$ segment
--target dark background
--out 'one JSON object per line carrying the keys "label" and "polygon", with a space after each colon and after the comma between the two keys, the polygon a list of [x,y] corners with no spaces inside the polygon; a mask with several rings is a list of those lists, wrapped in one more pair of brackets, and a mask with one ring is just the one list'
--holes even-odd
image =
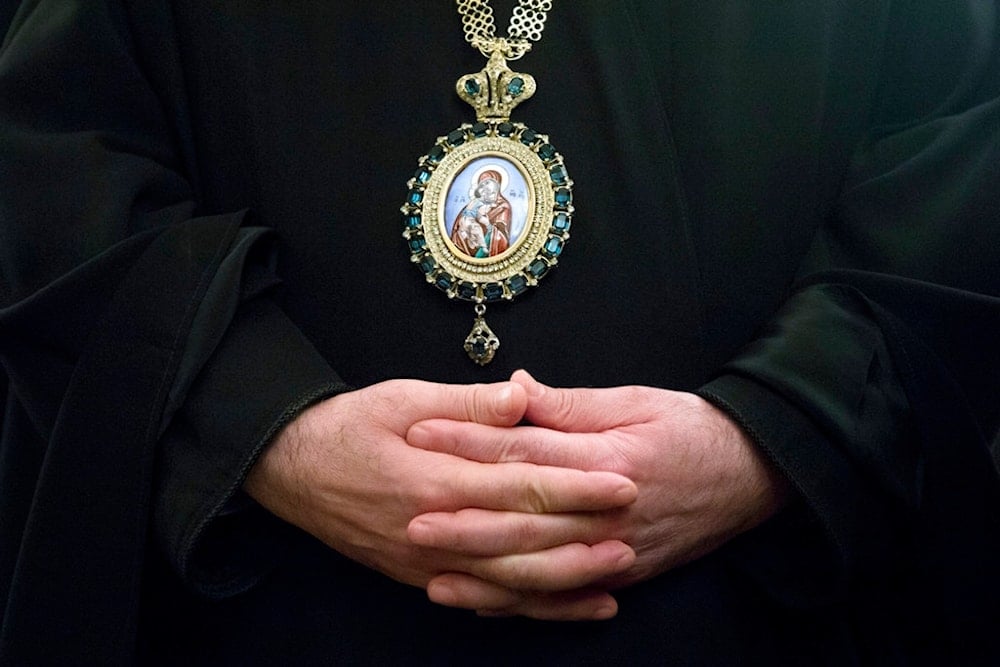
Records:
{"label": "dark background", "polygon": [[[20,0],[0,0],[0,34],[5,35],[10,22],[20,3]],[[2,428],[4,416],[7,394],[7,378],[4,369],[0,365],[0,428]]]}

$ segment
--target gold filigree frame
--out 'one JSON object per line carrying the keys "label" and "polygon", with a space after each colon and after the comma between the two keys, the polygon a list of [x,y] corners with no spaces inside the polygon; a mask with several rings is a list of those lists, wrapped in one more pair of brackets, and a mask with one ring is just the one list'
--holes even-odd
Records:
{"label": "gold filigree frame", "polygon": [[[503,281],[520,272],[540,251],[546,240],[554,206],[553,194],[544,164],[533,151],[518,142],[499,137],[486,137],[463,145],[447,155],[427,184],[423,209],[425,217],[424,228],[428,248],[443,269],[460,280],[482,283]],[[448,196],[456,179],[474,160],[491,157],[497,158],[514,166],[522,175],[528,186],[528,209],[523,231],[509,249],[496,257],[476,258],[470,257],[455,247],[447,233],[450,221],[446,219],[445,210]]]}
{"label": "gold filigree frame", "polygon": [[[533,286],[555,266],[569,235],[572,216],[572,182],[567,175],[562,158],[545,137],[518,123],[481,123],[465,125],[438,140],[431,152],[421,158],[419,171],[408,183],[411,192],[401,210],[404,215],[404,236],[409,246],[412,260],[424,274],[427,281],[445,292],[449,297],[481,303],[512,299]],[[455,182],[471,164],[482,158],[495,158],[514,167],[521,175],[528,189],[526,218],[523,231],[508,249],[495,257],[472,257],[458,249],[449,237],[446,209],[447,199]]]}

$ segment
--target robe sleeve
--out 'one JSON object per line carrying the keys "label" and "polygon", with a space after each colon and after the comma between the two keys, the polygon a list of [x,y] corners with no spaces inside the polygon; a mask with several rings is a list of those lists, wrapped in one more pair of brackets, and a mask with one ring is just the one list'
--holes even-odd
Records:
{"label": "robe sleeve", "polygon": [[155,90],[136,58],[125,11],[117,4],[100,0],[24,2],[0,54],[0,359],[11,383],[0,465],[3,492],[0,526],[0,608],[4,609],[0,662],[22,665],[69,647],[101,665],[128,662],[132,650],[146,543],[156,544],[187,584],[207,594],[226,595],[246,586],[260,566],[256,549],[219,557],[209,539],[212,534],[262,530],[266,524],[248,519],[237,494],[242,478],[270,437],[308,403],[346,389],[333,370],[277,305],[276,239],[245,211],[205,211],[199,200],[196,160],[184,118],[181,81],[172,91]]}
{"label": "robe sleeve", "polygon": [[[878,101],[864,141],[857,147],[833,214],[819,235],[801,282],[773,320],[699,392],[738,421],[795,486],[800,503],[760,530],[772,540],[750,538],[735,545],[737,557],[774,595],[795,606],[833,604],[849,595],[868,602],[871,621],[881,599],[894,598],[894,613],[930,646],[963,646],[972,661],[988,642],[1000,592],[995,564],[1000,552],[1000,500],[996,468],[987,448],[1000,422],[1000,353],[995,339],[1000,326],[1000,126],[998,17],[993,3],[928,3],[898,3],[891,18]],[[938,4],[948,12],[933,16]]]}

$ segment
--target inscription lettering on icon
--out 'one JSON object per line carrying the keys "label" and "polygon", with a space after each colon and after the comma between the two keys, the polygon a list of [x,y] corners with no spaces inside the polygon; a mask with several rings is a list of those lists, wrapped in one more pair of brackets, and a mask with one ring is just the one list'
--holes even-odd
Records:
{"label": "inscription lettering on icon", "polygon": [[508,255],[524,236],[532,203],[531,189],[522,171],[512,160],[500,155],[489,155],[475,158],[462,167],[448,186],[441,221],[444,237],[450,250],[461,259],[489,263]]}

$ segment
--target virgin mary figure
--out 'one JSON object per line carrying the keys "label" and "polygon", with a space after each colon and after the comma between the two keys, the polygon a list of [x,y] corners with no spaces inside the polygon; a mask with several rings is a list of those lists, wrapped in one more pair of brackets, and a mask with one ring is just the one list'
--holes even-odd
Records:
{"label": "virgin mary figure", "polygon": [[499,171],[488,169],[480,173],[470,195],[470,201],[457,216],[452,229],[451,240],[459,251],[472,258],[484,258],[497,256],[508,250],[510,243],[511,205],[501,192],[502,177]]}

